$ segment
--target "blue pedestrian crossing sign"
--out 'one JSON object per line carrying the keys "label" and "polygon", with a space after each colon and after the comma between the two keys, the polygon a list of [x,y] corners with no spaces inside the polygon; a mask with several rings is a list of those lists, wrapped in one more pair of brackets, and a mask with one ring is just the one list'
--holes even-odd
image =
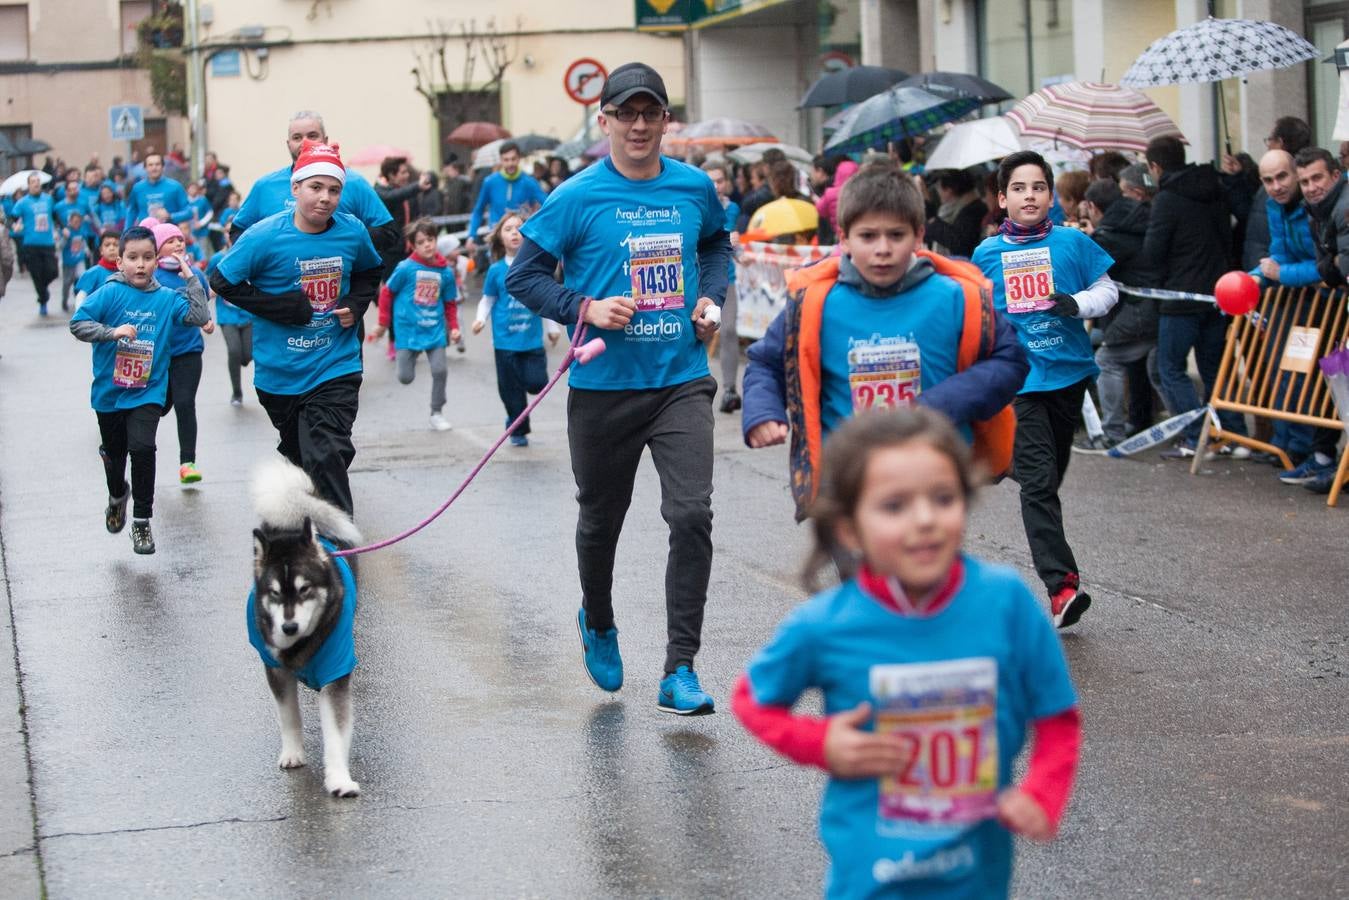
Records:
{"label": "blue pedestrian crossing sign", "polygon": [[109,108],[109,125],[111,139],[117,141],[125,140],[129,141],[142,140],[144,136],[144,124],[143,107],[131,104],[113,106]]}

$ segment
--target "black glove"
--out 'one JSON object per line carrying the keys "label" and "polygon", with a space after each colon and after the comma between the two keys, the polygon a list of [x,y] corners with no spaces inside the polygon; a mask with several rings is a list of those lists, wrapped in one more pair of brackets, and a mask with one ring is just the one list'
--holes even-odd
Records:
{"label": "black glove", "polygon": [[1048,311],[1056,315],[1064,317],[1077,317],[1079,310],[1079,306],[1073,295],[1061,292],[1056,292],[1048,298],[1054,305]]}
{"label": "black glove", "polygon": [[1317,270],[1323,281],[1327,286],[1333,288],[1342,286],[1346,284],[1346,280],[1335,261],[1335,257],[1327,256],[1317,260]]}

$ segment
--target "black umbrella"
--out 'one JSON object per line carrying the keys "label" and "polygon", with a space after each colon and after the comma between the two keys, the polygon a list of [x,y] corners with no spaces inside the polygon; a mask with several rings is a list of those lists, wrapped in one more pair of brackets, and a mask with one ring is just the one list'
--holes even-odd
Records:
{"label": "black umbrella", "polygon": [[29,139],[22,139],[17,143],[16,148],[18,155],[25,156],[48,152],[53,148],[46,142],[41,140],[28,138]]}
{"label": "black umbrella", "polygon": [[526,156],[541,150],[551,150],[559,146],[561,142],[556,138],[531,133],[521,136],[517,136],[509,139],[520,147],[521,153]]}
{"label": "black umbrella", "polygon": [[0,132],[0,157],[15,156],[19,155],[18,150],[6,135]]}
{"label": "black umbrella", "polygon": [[901,86],[918,87],[949,97],[951,91],[979,100],[983,104],[990,104],[1012,99],[1012,95],[997,85],[985,79],[969,74],[955,72],[936,71],[916,74],[901,82]]}
{"label": "black umbrella", "polygon": [[798,108],[834,106],[859,102],[878,94],[909,76],[902,70],[873,66],[857,66],[822,75],[812,84],[803,97]]}

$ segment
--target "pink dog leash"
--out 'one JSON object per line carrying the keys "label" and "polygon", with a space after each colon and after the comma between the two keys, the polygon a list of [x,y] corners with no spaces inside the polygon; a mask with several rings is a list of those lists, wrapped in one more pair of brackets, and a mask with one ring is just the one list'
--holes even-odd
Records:
{"label": "pink dog leash", "polygon": [[337,551],[330,555],[337,557],[347,557],[379,550],[407,539],[435,521],[464,491],[523,420],[529,416],[567,371],[573,361],[584,365],[605,351],[603,338],[595,338],[583,344],[587,327],[584,322],[584,315],[590,299],[582,301],[578,314],[578,324],[564,360],[547,384],[488,450],[459,486],[442,505],[421,522],[397,535],[369,545]]}

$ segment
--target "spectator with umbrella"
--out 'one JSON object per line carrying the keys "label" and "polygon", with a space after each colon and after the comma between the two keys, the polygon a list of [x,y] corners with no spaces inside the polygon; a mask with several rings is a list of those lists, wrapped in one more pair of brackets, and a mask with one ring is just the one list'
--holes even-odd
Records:
{"label": "spectator with umbrella", "polygon": [[989,209],[977,194],[975,178],[966,170],[944,170],[936,177],[936,187],[940,202],[933,215],[929,216],[925,230],[925,241],[933,251],[946,256],[969,258],[982,239],[982,223]]}

